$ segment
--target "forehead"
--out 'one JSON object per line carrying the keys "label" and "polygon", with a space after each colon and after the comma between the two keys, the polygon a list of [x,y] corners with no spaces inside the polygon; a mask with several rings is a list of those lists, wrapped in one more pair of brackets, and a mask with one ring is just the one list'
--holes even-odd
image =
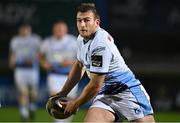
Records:
{"label": "forehead", "polygon": [[30,29],[30,26],[21,26],[20,29]]}
{"label": "forehead", "polygon": [[20,27],[19,30],[21,32],[27,31],[31,31],[31,28],[29,27]]}
{"label": "forehead", "polygon": [[57,28],[65,28],[65,24],[61,23],[57,23],[52,27]]}
{"label": "forehead", "polygon": [[92,11],[89,11],[85,12],[78,12],[77,15],[77,19],[90,18],[94,18],[94,13]]}

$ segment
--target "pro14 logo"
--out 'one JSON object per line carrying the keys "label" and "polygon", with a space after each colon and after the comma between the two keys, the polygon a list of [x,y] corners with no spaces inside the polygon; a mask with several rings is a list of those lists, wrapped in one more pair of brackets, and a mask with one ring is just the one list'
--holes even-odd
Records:
{"label": "pro14 logo", "polygon": [[135,114],[140,114],[141,113],[141,109],[137,108],[135,110],[134,108]]}

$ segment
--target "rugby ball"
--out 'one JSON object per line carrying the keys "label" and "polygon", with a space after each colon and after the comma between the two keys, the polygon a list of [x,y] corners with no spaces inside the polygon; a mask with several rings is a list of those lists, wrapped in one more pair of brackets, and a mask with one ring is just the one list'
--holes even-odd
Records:
{"label": "rugby ball", "polygon": [[66,102],[70,99],[68,97],[54,96],[53,96],[49,98],[46,104],[46,109],[47,111],[53,118],[58,119],[65,119],[71,116],[73,114],[68,113],[64,114],[64,109],[60,103],[61,102]]}

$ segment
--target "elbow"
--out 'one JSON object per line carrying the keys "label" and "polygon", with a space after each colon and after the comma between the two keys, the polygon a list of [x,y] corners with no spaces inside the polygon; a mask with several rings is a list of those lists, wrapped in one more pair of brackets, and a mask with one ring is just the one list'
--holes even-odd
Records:
{"label": "elbow", "polygon": [[97,94],[98,94],[98,93],[100,89],[98,88],[94,88],[94,93]]}
{"label": "elbow", "polygon": [[102,86],[101,85],[97,85],[93,87],[94,93],[97,94],[98,94]]}

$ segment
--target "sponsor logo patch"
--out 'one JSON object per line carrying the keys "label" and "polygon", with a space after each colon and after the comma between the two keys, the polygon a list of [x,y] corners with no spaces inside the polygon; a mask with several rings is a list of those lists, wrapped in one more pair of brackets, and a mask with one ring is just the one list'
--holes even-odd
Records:
{"label": "sponsor logo patch", "polygon": [[91,55],[92,66],[97,67],[102,67],[102,61],[103,63],[102,58],[102,56],[100,55],[93,55],[92,57]]}

